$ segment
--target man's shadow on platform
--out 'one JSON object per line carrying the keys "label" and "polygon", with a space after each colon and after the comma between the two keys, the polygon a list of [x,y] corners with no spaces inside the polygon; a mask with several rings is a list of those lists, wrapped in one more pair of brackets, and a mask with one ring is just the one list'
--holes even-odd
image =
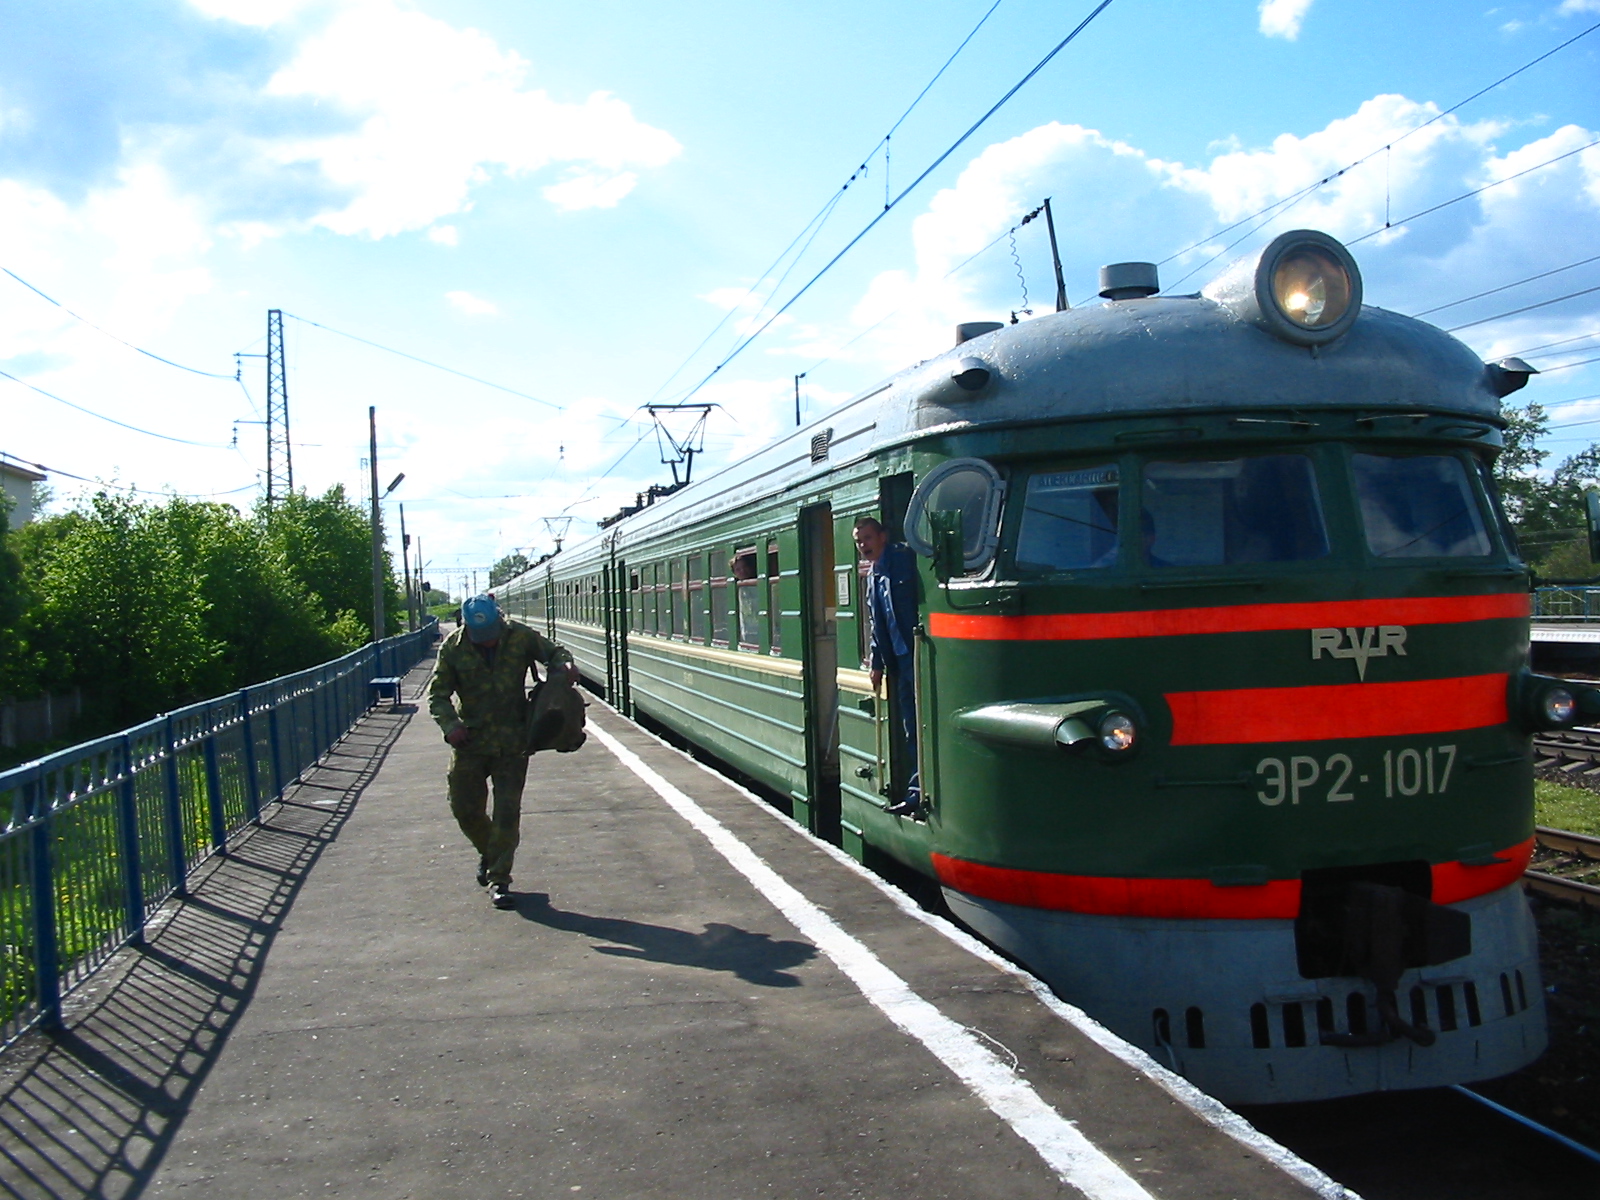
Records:
{"label": "man's shadow on platform", "polygon": [[702,934],[620,918],[598,917],[554,908],[545,893],[518,894],[516,910],[527,921],[621,945],[594,946],[601,954],[732,973],[745,982],[768,987],[799,987],[802,980],[784,970],[805,964],[818,954],[814,946],[791,940],[775,941],[766,933],[754,933],[722,923],[707,923]]}

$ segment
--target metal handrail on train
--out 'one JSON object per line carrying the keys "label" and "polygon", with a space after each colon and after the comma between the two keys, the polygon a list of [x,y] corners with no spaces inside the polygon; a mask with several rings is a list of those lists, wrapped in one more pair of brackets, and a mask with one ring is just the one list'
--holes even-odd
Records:
{"label": "metal handrail on train", "polygon": [[187,879],[202,861],[225,850],[230,836],[252,824],[335,745],[378,700],[373,681],[401,676],[419,661],[436,638],[437,622],[431,619],[422,629],[366,646],[332,661],[161,715],[134,727],[68,748],[0,773],[0,1047],[33,1027],[59,1028],[63,995],[94,972],[123,944],[143,942],[147,921],[169,897],[187,895]]}

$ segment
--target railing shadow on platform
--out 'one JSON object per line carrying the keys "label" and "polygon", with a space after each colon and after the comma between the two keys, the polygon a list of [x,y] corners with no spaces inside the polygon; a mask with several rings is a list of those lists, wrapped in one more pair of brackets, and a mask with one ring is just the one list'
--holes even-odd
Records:
{"label": "railing shadow on platform", "polygon": [[0,1063],[0,1196],[31,1200],[127,1200],[142,1194],[257,986],[268,951],[311,868],[341,828],[411,717],[379,710],[342,741],[315,775],[336,774],[337,800],[309,799],[305,788],[297,790],[224,857],[216,857],[186,896],[149,924],[147,940],[114,959],[72,1005],[67,1028],[20,1043]]}
{"label": "railing shadow on platform", "polygon": [[250,825],[332,749],[376,702],[375,680],[406,673],[426,652],[437,636],[437,622],[360,649],[336,660],[169,713],[130,729],[66,749],[0,773],[0,1048],[32,1027],[60,1028],[62,996],[91,976],[119,946],[143,940],[147,925],[169,897],[184,897],[191,872],[211,857],[228,853],[229,839]]}
{"label": "railing shadow on platform", "polygon": [[597,953],[731,973],[753,986],[798,987],[801,981],[785,969],[804,965],[818,954],[809,943],[789,940],[774,941],[768,934],[752,932],[721,923],[708,923],[701,934],[622,918],[597,917],[553,907],[545,893],[530,893],[517,896],[516,910],[524,919],[554,929],[579,933],[594,939],[623,945],[595,946]]}

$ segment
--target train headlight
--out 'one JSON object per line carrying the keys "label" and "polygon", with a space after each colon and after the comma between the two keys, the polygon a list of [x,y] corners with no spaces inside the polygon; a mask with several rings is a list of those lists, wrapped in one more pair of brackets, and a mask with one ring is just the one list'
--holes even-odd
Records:
{"label": "train headlight", "polygon": [[1117,754],[1127,753],[1133,750],[1137,742],[1137,731],[1134,721],[1127,714],[1113,710],[1105,714],[1099,722],[1097,731],[1100,744],[1104,750]]}
{"label": "train headlight", "polygon": [[1570,691],[1561,687],[1551,687],[1542,696],[1540,705],[1542,717],[1552,725],[1566,725],[1575,718],[1577,709],[1576,699]]}
{"label": "train headlight", "polygon": [[1351,287],[1349,274],[1339,260],[1320,246],[1303,246],[1294,248],[1279,257],[1273,269],[1271,288],[1274,301],[1286,318],[1305,329],[1319,329],[1336,323],[1349,308]]}
{"label": "train headlight", "polygon": [[1239,260],[1202,291],[1204,295],[1279,338],[1299,345],[1316,346],[1334,341],[1348,330],[1360,313],[1362,292],[1361,274],[1348,250],[1332,236],[1314,230],[1296,230],[1278,236],[1256,258]]}

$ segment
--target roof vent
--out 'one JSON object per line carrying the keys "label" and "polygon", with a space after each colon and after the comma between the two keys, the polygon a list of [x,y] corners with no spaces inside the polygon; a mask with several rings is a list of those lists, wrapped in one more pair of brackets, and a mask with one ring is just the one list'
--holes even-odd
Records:
{"label": "roof vent", "polygon": [[810,461],[814,463],[822,462],[828,459],[833,431],[830,427],[812,437],[810,443]]}
{"label": "roof vent", "polygon": [[977,337],[1004,328],[1004,323],[993,321],[976,321],[957,324],[956,329],[956,346]]}
{"label": "roof vent", "polygon": [[1156,264],[1145,262],[1127,262],[1101,266],[1099,274],[1100,287],[1099,296],[1114,301],[1147,297],[1156,294],[1160,289]]}

